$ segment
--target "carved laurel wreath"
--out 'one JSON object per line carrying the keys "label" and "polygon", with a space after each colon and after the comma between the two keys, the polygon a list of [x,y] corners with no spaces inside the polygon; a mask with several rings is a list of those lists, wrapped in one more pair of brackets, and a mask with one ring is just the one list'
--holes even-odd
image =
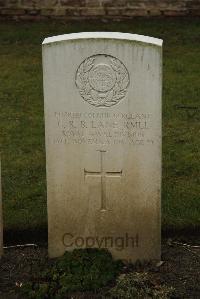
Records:
{"label": "carved laurel wreath", "polygon": [[83,61],[79,67],[76,74],[76,85],[82,98],[90,104],[97,107],[109,107],[114,105],[118,103],[121,99],[125,97],[130,80],[129,81],[129,76],[128,72],[126,68],[120,60],[111,56],[106,56],[110,66],[115,73],[116,79],[114,86],[111,90],[105,92],[101,92],[94,89],[91,85],[89,81],[89,73],[94,67],[96,58],[102,54],[98,55],[92,56]]}

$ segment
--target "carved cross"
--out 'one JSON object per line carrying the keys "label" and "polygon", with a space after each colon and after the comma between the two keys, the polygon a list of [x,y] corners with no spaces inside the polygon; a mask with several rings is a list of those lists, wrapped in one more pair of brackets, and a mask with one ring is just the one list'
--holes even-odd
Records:
{"label": "carved cross", "polygon": [[106,211],[106,204],[107,200],[106,195],[106,178],[109,177],[121,177],[122,175],[122,171],[123,170],[114,172],[106,171],[105,168],[105,163],[104,158],[106,151],[101,150],[97,150],[100,152],[100,167],[101,167],[99,172],[95,171],[89,171],[85,169],[84,170],[84,177],[93,176],[100,177],[101,179],[101,211]]}

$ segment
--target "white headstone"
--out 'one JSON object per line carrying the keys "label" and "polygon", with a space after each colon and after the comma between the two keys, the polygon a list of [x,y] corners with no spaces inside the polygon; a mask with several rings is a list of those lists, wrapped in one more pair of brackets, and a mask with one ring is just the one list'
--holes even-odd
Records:
{"label": "white headstone", "polygon": [[106,248],[111,251],[114,257],[134,261],[138,259],[160,259],[160,201],[161,179],[161,101],[162,79],[162,40],[138,35],[118,33],[95,32],[89,33],[70,34],[47,38],[43,41],[43,63],[46,137],[49,247],[49,257],[61,256],[66,250],[88,247]]}
{"label": "white headstone", "polygon": [[2,205],[2,193],[1,178],[1,158],[0,160],[0,258],[3,254],[3,220]]}

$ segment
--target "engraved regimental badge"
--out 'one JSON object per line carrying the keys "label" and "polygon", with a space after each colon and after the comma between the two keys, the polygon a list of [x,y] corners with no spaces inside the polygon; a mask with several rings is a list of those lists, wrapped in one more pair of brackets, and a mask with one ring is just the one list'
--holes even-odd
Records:
{"label": "engraved regimental badge", "polygon": [[125,97],[130,80],[128,71],[122,62],[118,59],[109,55],[99,54],[98,55],[94,55],[84,60],[77,69],[75,81],[76,81],[76,85],[82,98],[90,104],[97,107],[108,107],[112,106],[116,104]]}

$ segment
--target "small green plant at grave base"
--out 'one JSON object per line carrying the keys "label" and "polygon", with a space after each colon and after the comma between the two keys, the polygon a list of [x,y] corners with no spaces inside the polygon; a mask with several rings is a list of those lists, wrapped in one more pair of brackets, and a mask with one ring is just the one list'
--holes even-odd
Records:
{"label": "small green plant at grave base", "polygon": [[67,252],[53,264],[51,268],[43,271],[39,277],[34,278],[31,282],[23,284],[19,291],[28,298],[35,299],[62,299],[70,293],[80,291],[96,291],[112,282],[118,276],[123,265],[122,261],[114,261],[110,253],[104,249],[76,249],[71,252]]}
{"label": "small green plant at grave base", "polygon": [[155,285],[151,280],[148,274],[149,273],[144,273],[134,272],[136,273],[123,274],[119,276],[116,286],[112,288],[109,292],[109,294],[112,298],[116,298],[121,299],[119,298],[134,299],[132,298],[139,299],[151,299],[149,298],[158,299],[166,299],[171,298],[172,294],[173,296],[174,289],[170,287],[158,285]]}

